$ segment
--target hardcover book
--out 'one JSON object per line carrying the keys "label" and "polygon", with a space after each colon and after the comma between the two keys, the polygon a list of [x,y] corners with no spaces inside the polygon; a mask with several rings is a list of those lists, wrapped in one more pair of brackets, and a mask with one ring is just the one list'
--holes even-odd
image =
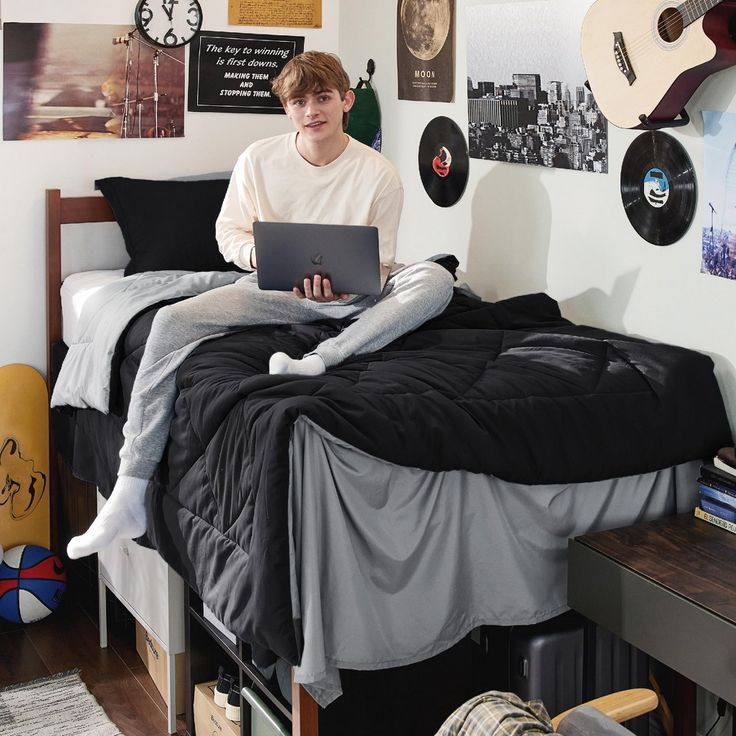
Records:
{"label": "hardcover book", "polygon": [[[736,478],[731,479],[728,475],[717,470],[714,465],[701,467],[701,474],[697,482],[703,483],[709,486],[723,491],[732,495],[736,495]],[[709,466],[713,470],[708,470]]]}
{"label": "hardcover book", "polygon": [[700,506],[702,509],[710,514],[728,522],[736,524],[736,509],[722,504],[715,500],[710,499],[701,495],[700,500]]}
{"label": "hardcover book", "polygon": [[709,523],[722,528],[732,533],[736,534],[736,524],[730,522],[710,513],[699,507],[694,508],[694,515],[699,518]]}
{"label": "hardcover book", "polygon": [[714,501],[736,512],[736,496],[728,493],[718,488],[699,482],[699,494],[700,498],[705,498],[711,501]]}
{"label": "hardcover book", "polygon": [[736,479],[736,449],[733,447],[724,447],[719,449],[713,460],[713,464],[719,469],[729,474]]}

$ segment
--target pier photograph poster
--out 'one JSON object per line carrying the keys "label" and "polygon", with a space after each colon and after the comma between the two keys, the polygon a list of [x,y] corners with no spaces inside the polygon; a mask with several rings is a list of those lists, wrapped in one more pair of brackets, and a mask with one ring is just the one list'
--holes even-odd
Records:
{"label": "pier photograph poster", "polygon": [[156,49],[141,39],[135,28],[129,25],[46,23],[5,23],[3,29],[3,140],[175,138],[184,136],[184,48]]}

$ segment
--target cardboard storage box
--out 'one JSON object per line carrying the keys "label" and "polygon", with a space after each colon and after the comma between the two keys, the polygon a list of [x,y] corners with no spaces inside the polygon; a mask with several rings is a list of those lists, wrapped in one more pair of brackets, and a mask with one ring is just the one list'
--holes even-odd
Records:
{"label": "cardboard storage box", "polygon": [[[154,683],[167,705],[169,701],[167,680],[168,672],[168,655],[162,644],[140,622],[136,621],[136,650],[146,667]],[[185,653],[180,653],[175,656],[176,698],[176,714],[186,712],[185,689]]]}
{"label": "cardboard storage box", "polygon": [[240,736],[240,724],[226,719],[225,710],[214,703],[214,689],[216,681],[195,684],[193,707],[194,723],[196,736]]}

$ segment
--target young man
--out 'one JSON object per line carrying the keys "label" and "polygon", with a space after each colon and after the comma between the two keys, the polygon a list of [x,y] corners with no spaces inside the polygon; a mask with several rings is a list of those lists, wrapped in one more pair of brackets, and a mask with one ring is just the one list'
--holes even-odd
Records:
{"label": "young man", "polygon": [[[289,61],[272,85],[296,131],[253,143],[238,158],[216,227],[219,247],[226,259],[251,272],[234,283],[160,309],[154,320],[133,389],[124,434],[118,480],[105,507],[86,533],[71,540],[68,546],[69,557],[76,558],[97,552],[119,537],[135,538],[145,533],[145,490],[162,456],[167,441],[176,395],[175,372],[185,357],[200,343],[235,328],[253,325],[307,323],[328,318],[356,318],[338,335],[323,342],[302,358],[275,352],[269,363],[270,374],[317,375],[357,353],[375,351],[443,311],[452,296],[453,279],[449,272],[431,261],[403,267],[395,264],[396,239],[404,192],[393,166],[379,153],[349,137],[344,130],[354,98],[347,75],[336,55],[310,50]],[[380,296],[365,297],[334,294],[328,278],[304,278],[303,288],[288,292],[258,290],[252,224],[258,220],[372,225],[378,227],[383,288]]]}

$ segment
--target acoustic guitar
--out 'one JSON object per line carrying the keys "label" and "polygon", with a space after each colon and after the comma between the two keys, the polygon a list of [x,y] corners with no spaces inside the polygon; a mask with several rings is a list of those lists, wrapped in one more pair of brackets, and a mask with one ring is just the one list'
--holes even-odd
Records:
{"label": "acoustic guitar", "polygon": [[674,121],[694,92],[705,78],[716,71],[736,64],[736,43],[731,36],[736,8],[734,1],[712,0],[687,0],[679,4],[666,0],[595,0],[584,18],[581,35],[581,50],[590,88],[602,112],[611,123],[622,128],[648,128],[653,124]]}

